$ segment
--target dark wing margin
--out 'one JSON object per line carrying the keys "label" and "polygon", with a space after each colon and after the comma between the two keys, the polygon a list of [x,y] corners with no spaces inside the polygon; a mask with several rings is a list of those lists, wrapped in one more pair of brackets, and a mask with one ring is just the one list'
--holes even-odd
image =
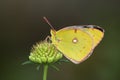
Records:
{"label": "dark wing margin", "polygon": [[104,32],[104,29],[99,26],[95,25],[76,25],[76,27],[87,28],[94,28],[100,30],[102,32]]}
{"label": "dark wing margin", "polygon": [[77,29],[86,28],[91,28],[96,29],[104,33],[105,32],[104,29],[99,26],[95,25],[76,25],[72,26],[69,26],[61,29],[61,30],[66,29],[75,29],[75,33]]}

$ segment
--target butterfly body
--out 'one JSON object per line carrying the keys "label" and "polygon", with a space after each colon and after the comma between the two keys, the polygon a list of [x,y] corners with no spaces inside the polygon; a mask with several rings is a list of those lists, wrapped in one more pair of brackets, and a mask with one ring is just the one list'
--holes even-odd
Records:
{"label": "butterfly body", "polygon": [[57,31],[53,30],[51,30],[51,36],[52,44],[54,44],[58,50],[62,52],[69,60],[76,64],[83,62],[85,60],[92,54],[93,50],[102,39],[104,35],[104,30],[101,28],[97,26],[93,25],[81,25],[79,26],[72,26],[66,27]]}

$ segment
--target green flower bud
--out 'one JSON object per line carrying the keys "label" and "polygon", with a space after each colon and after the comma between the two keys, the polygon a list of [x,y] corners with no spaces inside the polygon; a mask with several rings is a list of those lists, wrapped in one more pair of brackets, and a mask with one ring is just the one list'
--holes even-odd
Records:
{"label": "green flower bud", "polygon": [[56,49],[56,48],[53,44],[46,42],[41,42],[39,43],[38,43],[35,45],[33,47],[30,54],[29,59],[31,61],[37,63],[41,63],[39,64],[44,63],[53,63],[59,60],[63,57],[62,53]]}

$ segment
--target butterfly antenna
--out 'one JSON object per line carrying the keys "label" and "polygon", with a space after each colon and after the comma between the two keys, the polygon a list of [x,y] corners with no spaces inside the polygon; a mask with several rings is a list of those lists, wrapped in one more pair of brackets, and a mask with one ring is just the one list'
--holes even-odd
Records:
{"label": "butterfly antenna", "polygon": [[54,28],[46,17],[43,17],[43,18],[46,22],[51,28],[52,29],[55,31],[55,29]]}

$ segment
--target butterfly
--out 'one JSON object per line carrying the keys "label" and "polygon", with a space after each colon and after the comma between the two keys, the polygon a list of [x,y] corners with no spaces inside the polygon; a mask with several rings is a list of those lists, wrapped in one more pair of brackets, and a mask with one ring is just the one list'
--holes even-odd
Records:
{"label": "butterfly", "polygon": [[99,44],[102,39],[104,35],[104,29],[98,26],[94,25],[78,25],[76,26],[69,26],[61,29],[57,31],[55,29],[51,29],[50,34],[51,32],[51,40],[53,45],[54,43],[54,45],[59,51],[63,53],[65,57],[71,61],[76,64],[78,64],[84,61],[92,54],[95,47]]}

